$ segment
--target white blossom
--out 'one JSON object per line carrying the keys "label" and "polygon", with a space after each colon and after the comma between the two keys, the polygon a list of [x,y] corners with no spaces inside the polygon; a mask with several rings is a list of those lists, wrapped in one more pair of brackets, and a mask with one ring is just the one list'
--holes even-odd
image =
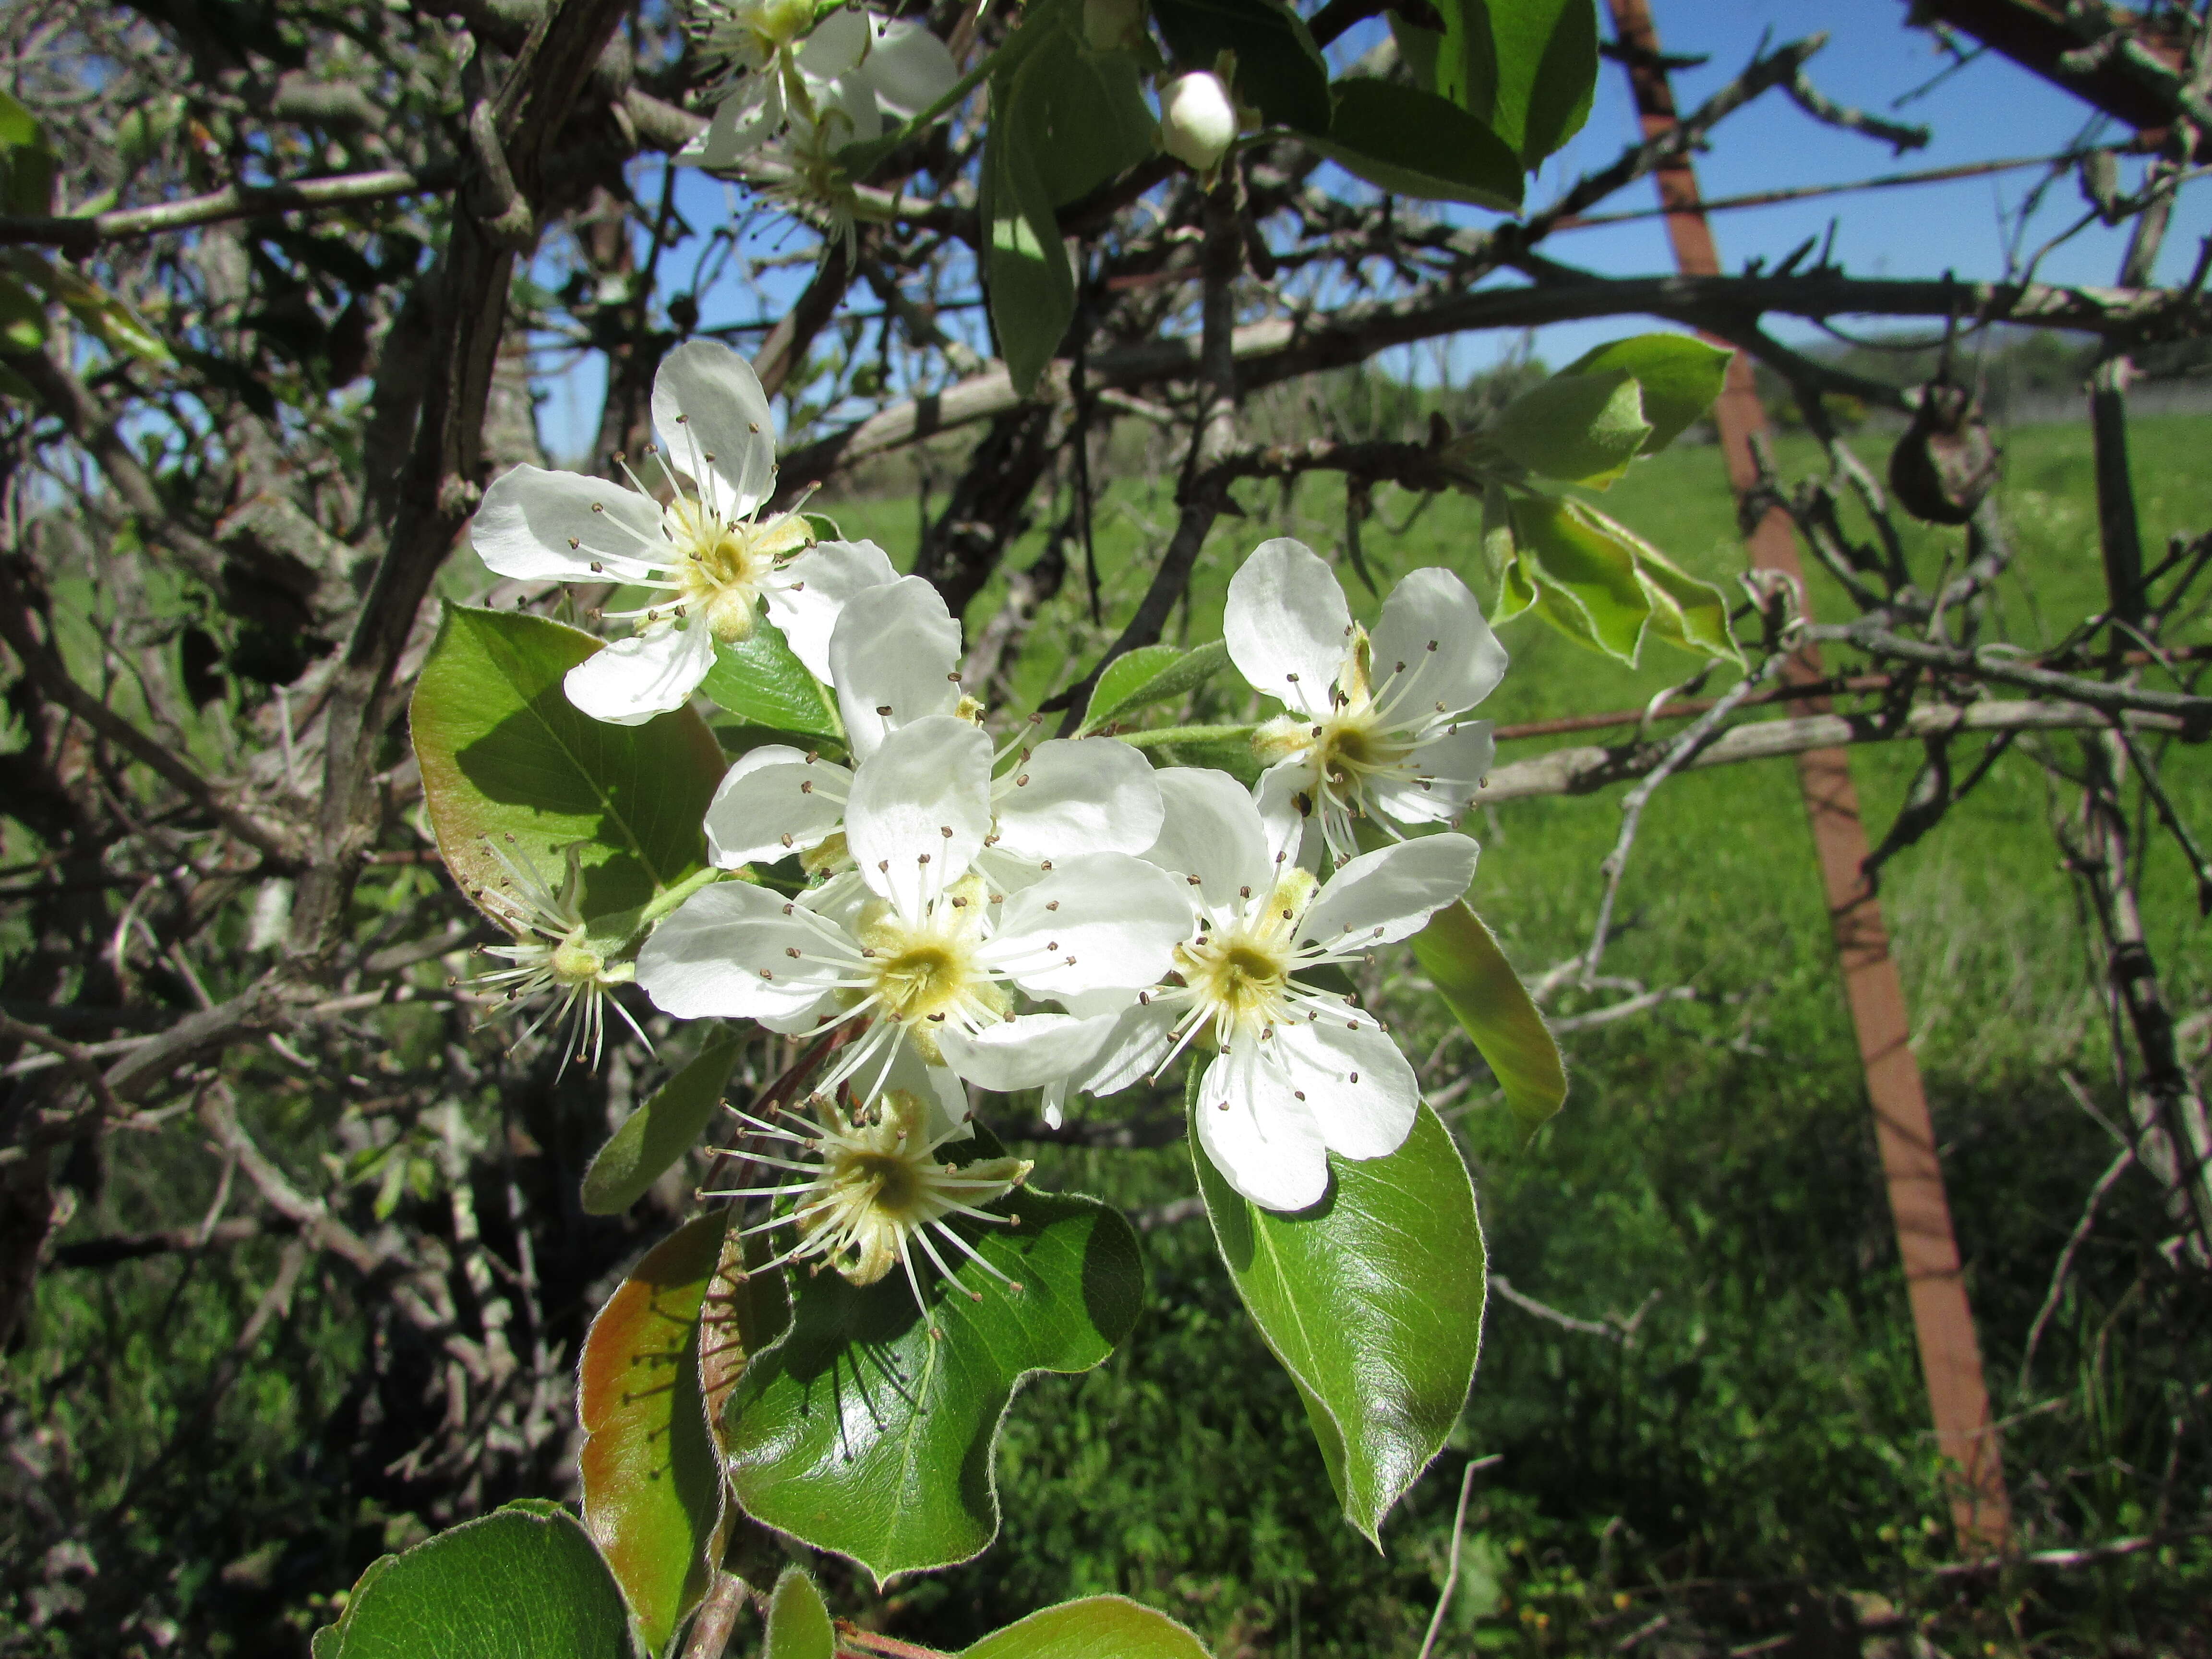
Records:
{"label": "white blossom", "polygon": [[[993,821],[976,865],[1002,891],[1027,884],[1059,863],[1092,852],[1142,853],[1158,834],[1163,812],[1152,769],[1139,751],[1111,738],[1030,740],[1026,728],[994,757],[990,792]],[[935,589],[920,578],[908,577],[854,596],[840,616],[830,645],[830,674],[853,757],[864,763],[892,733],[920,720],[951,715],[971,720],[981,712],[959,687],[960,630]],[[712,862],[725,869],[823,848],[841,831],[854,777],[850,769],[788,745],[770,744],[751,750],[731,766],[709,806],[704,821]]]}
{"label": "white blossom", "polygon": [[1353,1160],[1384,1157],[1402,1144],[1415,1121],[1419,1090],[1411,1067],[1377,1020],[1347,997],[1303,983],[1297,975],[1409,936],[1468,888],[1479,850],[1469,838],[1449,832],[1406,842],[1351,860],[1324,886],[1291,856],[1298,826],[1285,814],[1265,819],[1251,797],[1222,772],[1171,768],[1158,775],[1168,811],[1163,834],[1146,858],[1177,876],[1185,893],[1191,928],[1176,953],[1176,982],[1148,989],[1124,1006],[1065,1015],[1039,1014],[947,1042],[947,1052],[967,1076],[986,1088],[1078,1088],[1104,1096],[1162,1071],[1188,1043],[1202,1044],[1196,1128],[1204,1150],[1232,1188],[1264,1208],[1296,1211],[1318,1201],[1327,1191],[1328,1152]]}
{"label": "white blossom", "polygon": [[[1024,1287],[988,1261],[951,1224],[955,1216],[985,1224],[1018,1226],[1019,1216],[983,1209],[1026,1181],[1032,1163],[1012,1158],[980,1158],[962,1165],[942,1160],[940,1147],[971,1132],[957,1122],[933,1129],[929,1103],[908,1091],[892,1090],[874,1112],[854,1121],[827,1099],[817,1098],[813,1117],[788,1114],[805,1133],[742,1112],[735,1113],[751,1133],[811,1156],[811,1160],[746,1149],[712,1149],[719,1154],[790,1172],[798,1177],[763,1186],[703,1190],[702,1198],[771,1200],[776,1212],[740,1230],[740,1236],[791,1226],[798,1237],[784,1253],[749,1270],[754,1274],[805,1260],[828,1264],[854,1285],[868,1286],[887,1277],[894,1265],[902,1268],[919,1310],[929,1316],[915,1260],[917,1249],[950,1285],[955,1273],[933,1239],[949,1244],[1018,1293]],[[931,1336],[942,1335],[933,1321]]]}
{"label": "white blossom", "polygon": [[722,58],[736,71],[707,129],[678,152],[678,159],[711,169],[729,170],[761,151],[789,125],[807,129],[808,140],[826,156],[846,145],[878,138],[892,121],[908,118],[935,103],[957,82],[958,70],[945,44],[919,23],[887,21],[859,9],[834,11],[802,39],[793,25],[799,14],[791,0],[740,0],[740,4],[709,3],[695,9],[694,33],[708,55]]}
{"label": "white blossom", "polygon": [[564,683],[571,702],[589,716],[629,726],[684,705],[712,667],[716,646],[748,639],[763,607],[811,672],[827,677],[829,639],[839,609],[854,594],[895,578],[887,556],[872,543],[815,542],[807,521],[795,512],[762,516],[775,487],[775,441],[768,402],[749,364],[725,345],[697,339],[672,350],[656,374],[651,414],[661,442],[650,451],[672,496],[663,507],[632,472],[629,489],[576,474],[518,465],[491,484],[473,523],[472,544],[488,568],[507,577],[627,585],[655,596],[636,610],[604,614],[637,624],[632,635],[615,641],[569,672]]}
{"label": "white blossom", "polygon": [[1286,703],[1291,712],[1267,723],[1255,736],[1255,749],[1268,765],[1259,792],[1271,809],[1288,805],[1308,821],[1301,860],[1315,864],[1324,848],[1340,865],[1358,853],[1353,819],[1370,816],[1395,835],[1396,825],[1454,822],[1478,791],[1495,755],[1491,722],[1465,718],[1501,679],[1508,663],[1474,597],[1455,574],[1435,568],[1410,572],[1387,599],[1372,635],[1352,621],[1340,586],[1325,562],[1299,542],[1280,538],[1262,544],[1229,584],[1224,630],[1231,660],[1255,688]]}
{"label": "white blossom", "polygon": [[664,922],[640,953],[636,976],[659,1007],[679,1018],[751,1018],[784,1033],[825,1031],[852,1021],[856,1028],[814,1086],[826,1095],[849,1081],[865,1101],[897,1085],[894,1067],[919,1060],[941,1100],[954,1098],[948,1075],[960,1067],[949,1044],[1009,1018],[1017,992],[1042,999],[1147,986],[1163,976],[1188,926],[1188,905],[1158,866],[1126,854],[1090,851],[1058,863],[1018,891],[1007,891],[976,866],[993,825],[990,739],[968,719],[931,714],[887,733],[848,778],[842,823],[854,872],[798,898],[745,882],[725,882],[696,894]]}

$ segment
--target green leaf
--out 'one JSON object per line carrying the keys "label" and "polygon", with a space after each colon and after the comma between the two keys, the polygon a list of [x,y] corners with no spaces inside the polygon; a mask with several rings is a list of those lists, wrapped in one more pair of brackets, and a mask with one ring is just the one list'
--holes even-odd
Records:
{"label": "green leaf", "polygon": [[591,1161],[581,1182],[581,1206],[587,1214],[618,1215],[635,1203],[696,1143],[721,1102],[730,1073],[745,1042],[733,1037],[710,1045],[629,1116]]}
{"label": "green leaf", "polygon": [[450,605],[411,701],[410,718],[427,807],[441,854],[463,890],[471,894],[506,878],[487,837],[558,886],[567,870],[562,849],[581,842],[580,908],[587,919],[631,908],[704,867],[703,813],[723,771],[721,753],[705,722],[686,708],[633,727],[592,720],[568,702],[562,682],[567,671],[600,647],[599,640],[544,618]]}
{"label": "green leaf", "polygon": [[[1318,1205],[1295,1214],[1267,1211],[1244,1200],[1218,1173],[1191,1129],[1192,1158],[1220,1250],[1253,1321],[1295,1382],[1347,1521],[1379,1547],[1379,1527],[1389,1510],[1437,1455],[1462,1413],[1476,1366],[1486,1286],[1484,1249],[1471,1178],[1448,1131],[1425,1103],[1407,1142],[1385,1158],[1356,1162],[1331,1156],[1332,1189]],[[1194,1110],[1198,1066],[1193,1065],[1187,1109]]]}
{"label": "green leaf", "polygon": [[1205,767],[1224,771],[1247,785],[1255,783],[1262,769],[1251,742],[1256,726],[1249,724],[1163,727],[1119,734],[1116,739],[1147,752],[1155,766]]}
{"label": "green leaf", "polygon": [[1519,567],[1537,592],[1536,610],[1571,638],[1633,666],[1652,605],[1637,575],[1633,550],[1600,525],[1610,525],[1580,503],[1532,495],[1515,497],[1510,508]]}
{"label": "green leaf", "polygon": [[586,1338],[578,1370],[578,1416],[585,1437],[579,1456],[585,1525],[625,1593],[649,1648],[659,1651],[705,1593],[720,1556],[723,1517],[722,1489],[700,1381],[701,1308],[721,1250],[727,1212],[719,1211],[690,1222],[649,1251],[600,1310]]}
{"label": "green leaf", "polygon": [[1337,84],[1334,118],[1327,137],[1309,136],[1306,143],[1357,176],[1382,189],[1417,198],[1466,202],[1510,213],[1519,208],[1523,177],[1517,156],[1486,126],[1449,100],[1419,88],[1356,77]]}
{"label": "green leaf", "polygon": [[1579,130],[1589,113],[1596,76],[1598,37],[1593,0],[1437,0],[1446,26],[1437,64],[1437,89],[1486,124],[1532,169]]}
{"label": "green leaf", "polygon": [[74,317],[114,353],[159,365],[173,365],[176,361],[167,343],[125,302],[72,270],[29,249],[20,247],[9,250],[6,259],[16,272],[53,301],[64,306]]}
{"label": "green leaf", "polygon": [[0,90],[0,211],[16,216],[40,217],[52,214],[55,160],[39,120],[27,108],[4,90]]}
{"label": "green leaf", "polygon": [[[1652,636],[1687,651],[1742,663],[1742,655],[1733,636],[1726,594],[1721,588],[1685,573],[1656,548],[1621,526],[1613,526],[1634,548],[1638,578],[1653,605],[1650,631]],[[1591,515],[1611,526],[1612,521],[1593,512]]]}
{"label": "green leaf", "polygon": [[1417,87],[1423,90],[1438,90],[1438,60],[1445,39],[1442,32],[1409,22],[1395,9],[1385,12],[1385,17],[1399,53]]}
{"label": "green leaf", "polygon": [[1002,100],[996,100],[985,147],[981,216],[988,233],[984,261],[990,319],[1014,390],[1021,397],[1030,396],[1073,321],[1076,304],[1075,279],[1038,159],[1042,116],[1036,97],[1026,94],[1018,78]]}
{"label": "green leaf", "polygon": [[1639,382],[1622,370],[1589,374],[1561,374],[1535,386],[1508,404],[1485,434],[1507,455],[1542,477],[1604,489],[1625,473],[1632,459],[1645,448],[1653,430],[1643,414]]}
{"label": "green leaf", "polygon": [[1083,730],[1088,732],[1123,719],[1142,708],[1186,695],[1203,684],[1229,662],[1225,641],[1215,640],[1186,653],[1166,644],[1140,647],[1115,659],[1102,675],[1090,701]]}
{"label": "green leaf", "polygon": [[1081,21],[1081,11],[1061,6],[1052,16],[1053,31],[1013,73],[1013,97],[1020,111],[1021,129],[1035,149],[1034,159],[1045,195],[1056,206],[1076,201],[1156,153],[1158,122],[1142,94],[1138,62],[1127,53],[1092,53],[1064,24],[1063,20]]}
{"label": "green leaf", "polygon": [[1209,1659],[1205,1647],[1191,1632],[1166,1615],[1119,1595],[1098,1595],[1047,1607],[982,1638],[965,1650],[961,1659]]}
{"label": "green leaf", "polygon": [[1709,410],[1723,389],[1732,353],[1684,334],[1656,333],[1632,337],[1593,349],[1560,372],[1561,376],[1624,372],[1634,377],[1642,392],[1641,413],[1652,428],[1642,451],[1650,454],[1665,447]]}
{"label": "green leaf", "polygon": [[[1119,1213],[1092,1200],[1023,1188],[990,1207],[1021,1217],[1018,1227],[957,1224],[990,1263],[1025,1286],[1017,1293],[964,1256],[951,1291],[921,1269],[931,1316],[923,1320],[902,1273],[861,1288],[830,1272],[796,1277],[790,1334],[752,1361],[733,1394],[723,1423],[732,1490],[754,1518],[863,1565],[878,1578],[967,1560],[989,1544],[1000,1522],[992,1455],[1000,1423],[1018,1383],[1033,1371],[1079,1372],[1100,1364],[1131,1329],[1141,1301],[1144,1273],[1133,1231]],[[975,1155],[983,1136],[945,1149],[948,1160],[967,1161]]]}
{"label": "green leaf", "polygon": [[1266,120],[1309,134],[1327,134],[1333,112],[1326,64],[1303,18],[1275,0],[1152,0],[1152,13],[1180,70],[1213,70],[1223,51],[1235,52],[1235,93],[1241,101],[1258,109]]}
{"label": "green leaf", "polygon": [[[45,342],[47,330],[45,307],[18,280],[0,272],[0,351],[27,354],[39,350]],[[23,395],[28,397],[27,385]]]}
{"label": "green leaf", "polygon": [[559,1505],[526,1499],[435,1536],[404,1553],[377,1561],[358,1580],[338,1623],[315,1634],[314,1659],[630,1659],[634,1649],[621,1593],[581,1526]]}
{"label": "green leaf", "polygon": [[1568,1087],[1560,1055],[1541,1016],[1486,924],[1463,900],[1437,911],[1412,941],[1415,959],[1476,1047],[1504,1091],[1507,1108],[1529,1136],[1562,1107]]}
{"label": "green leaf", "polygon": [[836,1659],[836,1630],[818,1589],[804,1570],[795,1565],[786,1567],[778,1578],[767,1617],[763,1659]]}
{"label": "green leaf", "polygon": [[811,674],[775,626],[762,617],[749,637],[735,644],[717,644],[714,663],[699,687],[713,702],[749,724],[827,741],[842,749],[845,737],[832,693]]}

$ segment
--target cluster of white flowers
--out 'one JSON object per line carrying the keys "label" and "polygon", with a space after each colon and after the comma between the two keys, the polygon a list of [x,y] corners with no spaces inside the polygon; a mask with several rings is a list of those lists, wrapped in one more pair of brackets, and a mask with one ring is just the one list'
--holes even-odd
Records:
{"label": "cluster of white flowers", "polygon": [[957,83],[959,71],[948,47],[921,23],[884,19],[862,9],[839,9],[819,16],[814,0],[696,0],[689,15],[690,29],[705,58],[726,67],[716,107],[707,128],[678,153],[678,160],[720,172],[750,167],[796,205],[829,213],[835,231],[849,239],[854,192],[835,157],[845,146],[870,142],[938,103]]}
{"label": "cluster of white flowers", "polygon": [[[1264,770],[1251,791],[1220,770],[1152,767],[1139,750],[1109,736],[1036,741],[1034,721],[996,744],[960,684],[960,628],[927,582],[898,576],[872,544],[816,541],[804,519],[763,513],[775,483],[767,404],[747,365],[726,348],[694,342],[669,356],[653,406],[667,501],[574,475],[519,466],[489,490],[475,534],[486,563],[506,574],[621,584],[659,596],[617,617],[636,624],[568,675],[570,700],[594,718],[629,724],[684,704],[710,668],[717,644],[745,639],[765,615],[835,695],[848,738],[844,763],[779,743],[752,748],[729,767],[703,824],[711,862],[739,876],[702,887],[656,927],[635,954],[635,981],[673,1017],[750,1019],[777,1033],[826,1037],[805,1133],[778,1129],[818,1155],[811,1182],[784,1185],[799,1244],[861,1283],[881,1277],[927,1229],[968,1213],[1018,1183],[1027,1165],[939,1165],[934,1156],[968,1118],[969,1090],[1039,1089],[1055,1122],[1070,1092],[1104,1095],[1159,1075],[1187,1046],[1200,1046],[1198,1132],[1206,1154],[1235,1189],[1267,1208],[1299,1210],[1326,1194],[1328,1152],[1355,1160],[1387,1156],[1411,1133],[1419,1096],[1414,1073],[1375,1015],[1311,975],[1411,934],[1468,889],[1479,848],[1462,834],[1431,831],[1463,812],[1492,759],[1490,726],[1467,716],[1504,673],[1505,658],[1464,583],[1443,569],[1416,570],[1388,598],[1372,634],[1357,624],[1327,563],[1290,539],[1261,544],[1230,584],[1224,634],[1239,672],[1288,710],[1255,735]],[[574,942],[548,898],[535,953]],[[517,968],[566,987],[558,953]]]}

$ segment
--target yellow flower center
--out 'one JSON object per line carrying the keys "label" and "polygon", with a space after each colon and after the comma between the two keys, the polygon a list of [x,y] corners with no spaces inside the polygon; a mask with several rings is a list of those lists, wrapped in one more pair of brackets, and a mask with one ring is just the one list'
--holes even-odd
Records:
{"label": "yellow flower center", "polygon": [[922,1227],[940,1222],[959,1205],[981,1206],[1021,1182],[1032,1168],[1028,1161],[1001,1158],[957,1167],[937,1163],[926,1133],[928,1110],[917,1096],[894,1090],[886,1096],[878,1121],[854,1128],[838,1128],[825,1136],[823,1169],[799,1202],[800,1231],[809,1239],[826,1234],[829,1255],[840,1275],[859,1286],[882,1279],[900,1260],[902,1240]]}
{"label": "yellow flower center", "polygon": [[1230,927],[1177,947],[1176,966],[1214,1024],[1218,1041],[1225,1048],[1237,1036],[1257,1036],[1290,1018],[1289,988],[1297,919],[1315,892],[1315,879],[1302,868],[1287,870],[1262,902],[1248,907]]}
{"label": "yellow flower center", "polygon": [[812,542],[812,532],[802,515],[787,513],[766,520],[725,523],[704,503],[694,497],[680,496],[664,510],[664,527],[673,545],[675,571],[683,613],[698,617],[720,643],[734,644],[749,638],[753,631],[762,587],[780,556],[802,549]]}
{"label": "yellow flower center", "polygon": [[1005,990],[992,981],[977,958],[986,892],[981,881],[971,876],[955,884],[920,925],[910,924],[884,901],[874,901],[863,915],[857,932],[871,975],[867,988],[879,999],[888,1018],[908,1026],[916,1049],[928,1064],[943,1063],[933,1030],[949,1019],[966,1029],[1006,1017],[1011,1005]]}
{"label": "yellow flower center", "polygon": [[604,959],[585,942],[580,927],[552,949],[548,964],[556,982],[564,987],[599,981],[605,968]]}

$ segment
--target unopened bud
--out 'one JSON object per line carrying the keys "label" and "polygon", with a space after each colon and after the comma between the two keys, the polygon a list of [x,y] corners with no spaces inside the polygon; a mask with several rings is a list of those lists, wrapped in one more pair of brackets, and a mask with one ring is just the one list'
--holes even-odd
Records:
{"label": "unopened bud", "polygon": [[1161,92],[1161,143],[1167,152],[1200,173],[1211,173],[1226,155],[1238,131],[1237,116],[1225,87],[1214,74],[1200,71],[1182,76],[1168,84]]}

